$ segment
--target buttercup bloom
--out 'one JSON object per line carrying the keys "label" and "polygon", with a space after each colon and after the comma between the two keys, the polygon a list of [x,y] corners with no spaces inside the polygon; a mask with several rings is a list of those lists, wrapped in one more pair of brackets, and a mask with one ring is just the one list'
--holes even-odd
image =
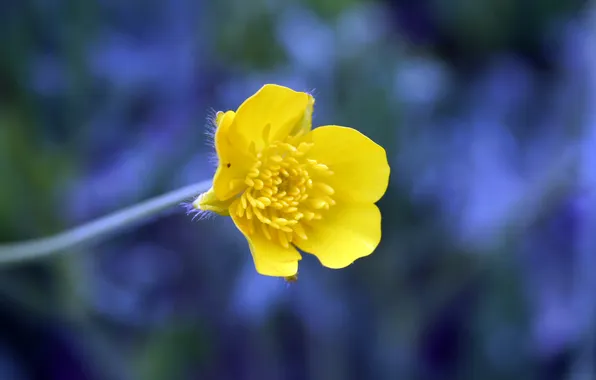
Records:
{"label": "buttercup bloom", "polygon": [[219,162],[211,189],[193,201],[193,208],[229,216],[247,239],[257,272],[263,275],[295,278],[301,256],[296,248],[315,255],[325,267],[343,268],[374,251],[381,239],[381,213],[375,204],[387,190],[390,171],[385,150],[367,137],[354,129],[338,126],[324,126],[311,130],[314,99],[310,94],[292,90],[283,86],[267,84],[245,101],[236,111],[218,112],[216,118],[215,146]]}

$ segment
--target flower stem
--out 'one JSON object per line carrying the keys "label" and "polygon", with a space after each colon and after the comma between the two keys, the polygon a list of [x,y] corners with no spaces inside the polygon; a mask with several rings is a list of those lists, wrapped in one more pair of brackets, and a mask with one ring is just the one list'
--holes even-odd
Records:
{"label": "flower stem", "polygon": [[123,229],[138,225],[168,208],[181,203],[207,190],[211,185],[211,181],[203,181],[167,193],[126,208],[82,225],[52,236],[20,242],[5,244],[0,244],[0,265],[17,264],[50,256],[56,253],[64,252],[84,243],[97,242],[108,235]]}

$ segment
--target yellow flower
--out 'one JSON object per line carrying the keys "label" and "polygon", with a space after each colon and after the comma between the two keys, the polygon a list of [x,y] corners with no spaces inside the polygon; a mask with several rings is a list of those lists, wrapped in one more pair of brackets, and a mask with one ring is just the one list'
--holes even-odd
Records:
{"label": "yellow flower", "polygon": [[263,275],[286,277],[296,276],[301,255],[296,248],[315,255],[325,267],[343,268],[374,251],[381,239],[381,213],[375,204],[387,190],[390,171],[385,150],[367,137],[354,129],[338,126],[324,126],[311,130],[314,99],[309,93],[298,92],[282,86],[267,84],[242,104],[237,111],[217,112],[216,119],[215,146],[219,162],[211,189],[193,201],[193,208],[229,216],[247,239],[257,272]]}

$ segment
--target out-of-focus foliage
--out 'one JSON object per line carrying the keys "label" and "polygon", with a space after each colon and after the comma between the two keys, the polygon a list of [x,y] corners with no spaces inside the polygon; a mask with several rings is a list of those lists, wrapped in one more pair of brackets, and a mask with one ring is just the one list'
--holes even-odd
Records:
{"label": "out-of-focus foliage", "polygon": [[[127,230],[102,245],[81,248],[42,262],[3,269],[0,275],[0,379],[496,379],[555,379],[594,372],[594,269],[596,113],[596,21],[594,5],[577,1],[501,0],[417,1],[307,0],[294,2],[196,1],[7,1],[0,4],[0,241],[6,242],[51,234],[179,186],[209,178],[214,171],[206,126],[216,110],[234,108],[264,83],[278,83],[316,94],[315,125],[344,124],[363,132],[386,147],[392,167],[391,187],[381,203],[384,238],[377,252],[340,272],[322,268],[314,257],[305,257],[297,284],[256,275],[246,243],[229,221],[219,218],[192,223],[181,208],[136,230]],[[580,151],[573,174],[555,172],[561,153],[573,149]],[[560,190],[545,198],[540,178],[554,170]]]}

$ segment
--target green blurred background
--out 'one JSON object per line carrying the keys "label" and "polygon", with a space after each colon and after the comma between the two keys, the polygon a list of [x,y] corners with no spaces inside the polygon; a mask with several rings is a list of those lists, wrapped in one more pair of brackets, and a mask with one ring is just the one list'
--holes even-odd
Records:
{"label": "green blurred background", "polygon": [[[379,204],[383,214],[383,240],[376,253],[339,272],[322,267],[314,257],[304,257],[297,284],[256,274],[246,242],[226,217],[192,222],[181,207],[138,228],[124,230],[107,241],[36,262],[0,269],[0,379],[70,380],[275,379],[593,379],[595,375],[596,239],[596,6],[580,0],[312,0],[276,1],[136,0],[0,0],[0,242],[5,243],[53,234],[161,193],[212,177],[214,169],[206,134],[208,120],[216,110],[233,109],[265,83],[276,83],[316,94],[314,125],[336,124],[354,127],[386,147],[392,169],[390,188]],[[568,151],[575,157],[571,165],[558,165]]]}

